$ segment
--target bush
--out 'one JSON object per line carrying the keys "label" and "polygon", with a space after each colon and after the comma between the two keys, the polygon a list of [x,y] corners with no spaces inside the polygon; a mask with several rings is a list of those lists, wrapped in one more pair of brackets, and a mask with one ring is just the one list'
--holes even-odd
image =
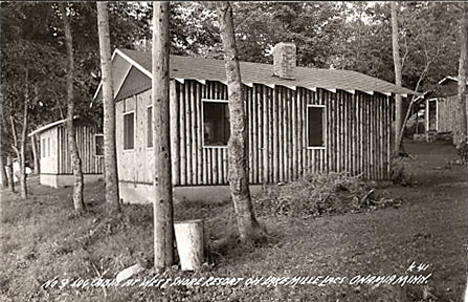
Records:
{"label": "bush", "polygon": [[339,214],[349,212],[356,212],[368,209],[373,209],[391,206],[400,206],[400,201],[378,195],[373,187],[363,181],[358,177],[349,176],[347,173],[330,173],[326,174],[309,174],[298,180],[287,184],[268,186],[262,195],[257,196],[254,200],[256,211],[259,215],[274,216],[282,215],[284,216],[310,218],[328,214]]}
{"label": "bush", "polygon": [[398,156],[393,158],[392,163],[391,175],[391,179],[394,185],[395,184],[405,186],[410,186],[414,183],[412,175],[408,172],[407,165],[409,160],[411,160],[412,159],[407,156]]}
{"label": "bush", "polygon": [[465,139],[457,148],[457,152],[463,165],[466,165],[468,162],[468,139]]}

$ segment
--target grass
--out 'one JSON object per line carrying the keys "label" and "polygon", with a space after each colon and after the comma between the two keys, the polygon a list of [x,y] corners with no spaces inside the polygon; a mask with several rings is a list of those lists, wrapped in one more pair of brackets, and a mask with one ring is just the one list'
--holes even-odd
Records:
{"label": "grass", "polygon": [[87,186],[85,194],[89,212],[80,216],[73,213],[70,188],[56,189],[39,186],[37,177],[29,179],[31,197],[24,201],[9,192],[2,192],[2,212],[0,301],[380,301],[460,301],[464,290],[466,253],[467,206],[465,198],[468,187],[466,168],[458,166],[449,167],[446,162],[456,158],[455,150],[446,144],[407,144],[407,150],[416,157],[406,162],[407,170],[412,174],[415,185],[408,187],[390,185],[379,187],[379,193],[403,199],[404,203],[398,208],[387,208],[371,212],[352,213],[314,218],[261,216],[260,220],[272,236],[268,241],[256,246],[241,246],[235,242],[225,245],[214,244],[233,232],[233,211],[230,203],[210,204],[206,203],[178,204],[175,209],[176,220],[203,218],[209,245],[208,262],[203,271],[195,273],[180,272],[175,268],[166,273],[168,277],[265,277],[272,276],[283,277],[328,275],[347,276],[374,274],[403,274],[413,261],[430,264],[428,270],[432,275],[427,286],[386,287],[356,286],[347,284],[318,287],[309,285],[291,287],[237,286],[146,288],[84,288],[42,289],[41,285],[52,278],[114,278],[119,271],[138,262],[149,268],[141,276],[152,276],[152,205],[129,205],[124,207],[122,213],[114,217],[107,216],[103,202],[103,183]]}

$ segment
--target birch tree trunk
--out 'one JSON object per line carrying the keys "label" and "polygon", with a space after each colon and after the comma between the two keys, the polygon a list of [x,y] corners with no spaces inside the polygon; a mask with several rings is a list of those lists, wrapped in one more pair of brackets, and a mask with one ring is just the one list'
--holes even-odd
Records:
{"label": "birch tree trunk", "polygon": [[28,196],[27,184],[26,179],[26,167],[25,150],[26,146],[27,136],[29,105],[29,100],[30,96],[27,88],[26,92],[23,111],[23,118],[21,138],[20,142],[19,151],[19,156],[20,171],[19,175],[20,189],[21,198],[25,200]]}
{"label": "birch tree trunk", "polygon": [[5,136],[4,135],[4,129],[5,124],[4,122],[3,107],[4,103],[3,94],[1,87],[0,88],[0,140],[0,164],[1,170],[2,184],[1,182],[2,188],[7,188],[9,183],[8,181],[8,177],[6,172],[5,159],[5,151],[2,143]]}
{"label": "birch tree trunk", "polygon": [[464,143],[467,136],[467,117],[466,94],[466,68],[467,44],[468,36],[467,38],[468,22],[468,3],[465,2],[461,4],[462,6],[462,18],[460,28],[460,51],[459,64],[458,87],[458,105],[459,127],[459,131],[456,143],[456,146],[459,147]]}
{"label": "birch tree trunk", "polygon": [[174,260],[174,243],[173,206],[171,165],[169,117],[169,49],[170,45],[169,34],[169,2],[153,2],[153,41],[152,68],[153,72],[152,89],[153,118],[154,172],[154,263],[156,270],[160,271],[172,265]]}
{"label": "birch tree trunk", "polygon": [[106,199],[111,211],[120,211],[119,190],[117,164],[115,136],[115,113],[112,77],[111,52],[108,9],[107,2],[97,2],[97,16],[100,51],[101,70],[102,78],[102,83],[104,118],[104,162],[105,168],[104,174],[106,190]]}
{"label": "birch tree trunk", "polygon": [[37,139],[35,135],[31,136],[31,143],[33,156],[34,168],[34,174],[39,174],[40,172],[40,159],[37,146]]}
{"label": "birch tree trunk", "polygon": [[228,143],[228,174],[230,189],[235,211],[238,227],[240,237],[242,241],[253,239],[258,236],[259,226],[253,210],[248,183],[248,158],[247,123],[245,113],[243,92],[242,87],[240,70],[234,33],[233,17],[232,8],[229,2],[219,2],[217,9],[224,49],[224,56],[228,91],[230,122],[230,137]]}
{"label": "birch tree trunk", "polygon": [[[20,170],[18,175],[20,186],[20,194],[22,199],[27,199],[27,189],[25,169],[25,151],[28,122],[29,95],[29,89],[27,88],[24,96],[23,113],[21,137],[19,138],[16,129],[15,120],[11,114],[10,117],[11,127],[12,129],[13,143],[12,147],[16,154],[17,158],[19,162]],[[14,177],[13,164],[14,163],[10,162],[8,163],[11,175],[11,180],[10,184],[13,185],[14,184],[13,175]],[[28,72],[26,69],[26,75],[25,79],[26,85],[28,87]],[[14,189],[12,186],[12,190],[14,193]]]}
{"label": "birch tree trunk", "polygon": [[74,176],[73,199],[74,209],[79,212],[85,211],[85,206],[83,198],[83,183],[82,162],[79,154],[75,136],[74,115],[74,93],[73,89],[74,73],[74,63],[73,46],[71,30],[68,18],[66,11],[65,4],[61,3],[60,6],[60,10],[62,14],[64,29],[66,50],[67,50],[68,67],[66,80],[67,82],[67,120],[66,125],[68,132],[68,143],[70,147],[72,168]]}
{"label": "birch tree trunk", "polygon": [[[398,31],[397,2],[391,2],[391,13],[392,35],[392,45],[394,65],[395,77],[395,83],[398,88],[402,88],[402,68],[401,64],[400,51],[398,39]],[[396,105],[395,114],[395,152],[397,155],[400,150],[400,135],[402,123],[402,98],[400,94],[396,94],[395,99],[395,107]]]}

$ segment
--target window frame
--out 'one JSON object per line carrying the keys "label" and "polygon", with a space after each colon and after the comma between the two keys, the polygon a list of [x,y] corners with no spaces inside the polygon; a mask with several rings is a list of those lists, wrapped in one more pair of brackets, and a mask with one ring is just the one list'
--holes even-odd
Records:
{"label": "window frame", "polygon": [[[122,144],[123,152],[131,152],[135,151],[136,135],[136,112],[135,110],[131,110],[131,111],[124,112],[122,116],[123,118],[122,126],[123,128],[122,135],[123,133],[123,140]],[[126,149],[125,146],[125,116],[131,114],[133,113],[133,147],[130,149]]]}
{"label": "window frame", "polygon": [[47,137],[47,157],[49,157],[51,156],[50,153],[51,155],[50,150],[50,137]]}
{"label": "window frame", "polygon": [[[202,98],[201,107],[201,113],[202,133],[202,148],[205,149],[226,149],[228,148],[228,144],[222,146],[218,145],[207,145],[205,144],[204,133],[204,103],[215,103],[228,104],[230,100],[222,99],[208,99]],[[230,125],[230,120],[229,122],[229,127]]]}
{"label": "window frame", "polygon": [[46,158],[47,151],[46,148],[46,139],[47,138],[43,137],[41,139],[41,158]]}
{"label": "window frame", "polygon": [[[307,104],[306,109],[306,135],[307,139],[306,144],[306,148],[309,150],[324,150],[326,149],[327,135],[326,127],[327,123],[327,116],[326,112],[327,108],[326,105],[312,104]],[[323,145],[321,146],[310,146],[309,137],[309,108],[322,108],[322,131]]]}
{"label": "window frame", "polygon": [[[153,146],[148,146],[148,132],[149,128],[147,123],[146,136],[146,149],[148,150],[152,150],[154,146],[154,131],[152,131],[152,142]],[[146,106],[146,121],[149,121],[147,120],[148,116],[148,109],[151,108],[152,108],[151,112],[152,111],[151,128],[153,130],[152,128],[155,126],[153,125],[154,119],[154,114],[153,105],[151,104]]]}
{"label": "window frame", "polygon": [[[94,135],[94,156],[99,157],[103,157],[105,152],[104,151],[104,134],[102,133],[97,133],[95,134]],[[103,154],[101,155],[96,154],[97,148],[96,137],[99,137],[97,136],[103,137]]]}

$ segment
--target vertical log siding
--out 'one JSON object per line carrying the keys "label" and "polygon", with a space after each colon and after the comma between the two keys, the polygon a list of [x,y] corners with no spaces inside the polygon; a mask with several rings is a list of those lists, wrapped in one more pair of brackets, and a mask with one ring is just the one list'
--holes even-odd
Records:
{"label": "vertical log siding", "polygon": [[[348,172],[352,175],[361,175],[366,179],[381,180],[389,178],[390,164],[391,108],[393,101],[388,97],[377,93],[370,95],[356,91],[354,94],[339,90],[335,93],[318,88],[316,92],[302,87],[292,89],[277,85],[273,88],[255,83],[252,87],[244,86],[248,124],[249,149],[249,182],[255,184],[286,182],[296,179],[305,173],[330,172]],[[203,147],[202,99],[218,100],[227,100],[227,87],[222,83],[208,80],[204,85],[198,81],[186,80],[182,83],[173,81],[171,85],[172,108],[171,113],[171,138],[173,146],[173,169],[178,174],[173,176],[174,185],[183,186],[208,185],[227,185],[227,149],[223,147]],[[324,148],[307,148],[307,105],[324,105]],[[131,179],[132,171],[119,172],[120,181],[151,183],[150,173],[146,173],[148,179]],[[141,165],[125,165],[125,169],[142,166]],[[121,161],[126,156],[120,151]],[[115,114],[122,114],[122,110],[117,110]],[[147,106],[141,102],[138,106]],[[138,135],[140,129],[135,129]],[[138,160],[138,156],[132,158]]]}
{"label": "vertical log siding", "polygon": [[[96,156],[95,153],[96,148],[95,143],[95,134],[97,134],[96,129],[90,126],[77,125],[75,130],[76,132],[76,138],[78,149],[78,151],[82,161],[83,174],[102,174],[104,170],[103,156]],[[58,174],[72,174],[73,172],[71,162],[70,149],[67,142],[68,130],[62,125],[58,127],[57,137],[58,145]]]}

